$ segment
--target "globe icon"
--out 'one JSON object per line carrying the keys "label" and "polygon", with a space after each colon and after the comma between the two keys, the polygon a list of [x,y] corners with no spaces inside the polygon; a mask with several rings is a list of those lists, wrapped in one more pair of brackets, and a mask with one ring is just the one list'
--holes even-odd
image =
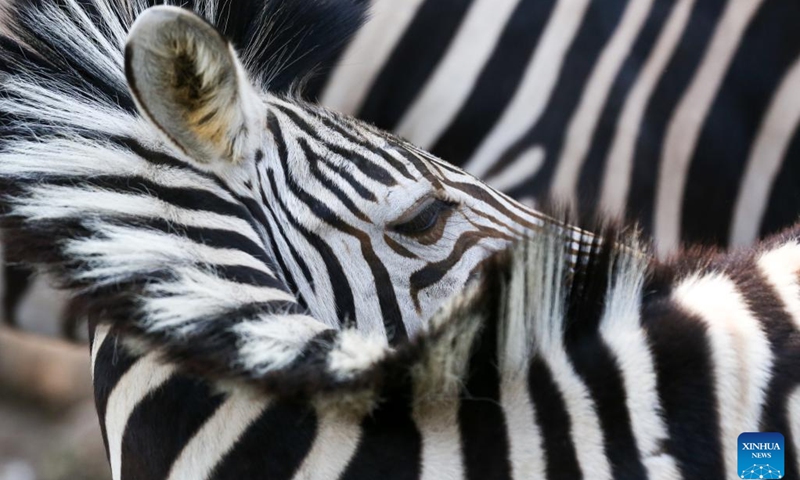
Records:
{"label": "globe icon", "polygon": [[741,471],[740,478],[743,479],[779,479],[783,478],[781,471],[772,467],[768,464],[755,464]]}

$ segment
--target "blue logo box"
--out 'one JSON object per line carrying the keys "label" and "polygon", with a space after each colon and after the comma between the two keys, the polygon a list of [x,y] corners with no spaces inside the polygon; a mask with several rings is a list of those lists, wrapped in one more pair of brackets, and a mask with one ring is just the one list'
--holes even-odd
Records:
{"label": "blue logo box", "polygon": [[749,432],[741,434],[738,438],[738,476],[742,479],[782,479],[784,474],[784,438],[781,433],[771,432]]}

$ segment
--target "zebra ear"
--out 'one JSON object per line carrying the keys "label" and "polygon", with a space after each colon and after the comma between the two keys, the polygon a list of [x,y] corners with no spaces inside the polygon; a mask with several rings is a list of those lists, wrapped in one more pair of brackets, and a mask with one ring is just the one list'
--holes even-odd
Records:
{"label": "zebra ear", "polygon": [[264,116],[258,107],[262,105],[232,47],[214,27],[195,14],[176,7],[161,6],[148,9],[136,19],[129,34],[125,52],[125,68],[127,80],[140,112],[156,125],[169,139],[188,155],[198,161],[207,162],[223,159],[234,162],[256,149],[263,127],[261,123]]}

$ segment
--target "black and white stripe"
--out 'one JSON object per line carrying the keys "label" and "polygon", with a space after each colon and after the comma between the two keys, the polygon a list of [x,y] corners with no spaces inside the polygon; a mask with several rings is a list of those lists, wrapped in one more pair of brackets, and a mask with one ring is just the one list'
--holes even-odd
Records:
{"label": "black and white stripe", "polygon": [[[114,478],[392,478],[469,479],[550,477],[627,478],[723,477],[734,471],[731,433],[764,429],[778,430],[787,437],[787,479],[797,475],[797,414],[800,319],[800,232],[796,230],[737,254],[688,253],[675,263],[655,264],[631,235],[591,234],[520,205],[464,172],[376,128],[280,94],[280,73],[250,74],[306,31],[275,28],[256,38],[238,54],[207,22],[187,10],[134,3],[38,1],[11,6],[5,28],[14,35],[0,39],[0,113],[0,181],[7,247],[14,257],[43,269],[74,296],[75,308],[92,319],[90,336],[96,402]],[[286,26],[311,4],[299,1],[261,4],[244,19]],[[325,29],[332,15],[319,3],[313,31],[334,32],[315,41],[323,46],[349,29]],[[213,24],[222,25],[231,12],[208,1],[189,5]]]}
{"label": "black and white stripe", "polygon": [[[227,478],[346,479],[383,477],[433,479],[570,478],[607,479],[729,478],[737,474],[737,436],[744,431],[780,431],[786,438],[784,478],[796,478],[800,471],[797,443],[800,425],[796,404],[800,389],[797,346],[800,339],[800,232],[797,228],[758,247],[727,256],[711,252],[691,253],[680,261],[657,265],[631,246],[609,249],[587,237],[587,253],[574,271],[564,261],[566,236],[556,228],[545,230],[511,254],[490,264],[479,285],[458,297],[433,320],[444,327],[445,342],[435,336],[411,373],[376,389],[346,394],[320,392],[309,399],[289,401],[228,382],[210,382],[156,361],[154,354],[131,354],[119,336],[104,325],[96,327],[93,348],[95,377],[108,379],[96,384],[102,424],[107,436],[114,478]],[[119,367],[111,367],[110,356],[119,357]]]}
{"label": "black and white stripe", "polygon": [[552,193],[577,200],[588,210],[625,213],[654,235],[660,253],[674,251],[681,241],[741,245],[795,222],[800,214],[800,176],[797,165],[800,112],[800,38],[793,27],[800,19],[800,7],[792,0],[725,1],[667,0],[373,0],[373,17],[357,34],[330,75],[308,93],[328,107],[366,119],[462,167],[517,199],[540,200]]}
{"label": "black and white stripe", "polygon": [[[324,27],[338,18],[358,22],[358,4],[342,14],[344,7],[304,2],[256,5],[243,17],[253,24],[224,23],[237,7],[201,2],[193,7],[230,34],[257,32],[241,50],[241,62],[229,43],[201,18],[174,7],[155,9],[131,27],[131,23],[149,4],[81,1],[16,3],[7,10],[8,37],[4,38],[1,110],[5,117],[0,165],[8,249],[12,257],[44,267],[61,286],[74,293],[74,312],[96,314],[119,323],[118,327],[203,374],[259,379],[274,388],[300,392],[314,385],[357,385],[380,374],[390,349],[429,327],[427,320],[456,291],[460,290],[487,256],[546,223],[546,217],[489,188],[470,175],[382,131],[280,94],[282,73],[266,70],[276,59],[308,46],[291,43],[294,36],[328,35],[315,40],[321,45],[339,40],[353,25]],[[283,61],[305,59],[303,49]],[[264,340],[277,348],[262,349]],[[114,44],[129,35],[125,45]]]}
{"label": "black and white stripe", "polygon": [[[798,38],[794,33],[800,10],[792,0],[725,1],[607,0],[376,0],[371,3],[371,18],[343,53],[336,68],[310,80],[308,95],[339,111],[356,115],[398,134],[481,177],[491,185],[526,203],[554,193],[579,199],[590,210],[623,211],[656,238],[659,253],[673,251],[680,241],[741,245],[796,221],[800,209],[800,174],[796,171],[797,127],[800,114]],[[29,290],[26,273],[6,268],[9,289],[5,296],[4,319],[25,329],[55,333],[56,328],[37,317],[53,316],[52,308],[40,313],[36,307],[48,295]],[[289,52],[267,60],[264,43],[252,50],[266,72],[288,64],[281,74],[258,74],[283,89],[308,65],[324,63],[339,42],[333,42],[325,48],[309,48],[300,62],[285,61]],[[260,33],[256,23],[232,21],[226,32],[238,47]],[[64,312],[60,330],[74,338],[78,319],[70,312]],[[246,18],[250,2],[233,2],[231,18]],[[314,22],[314,8],[304,10],[303,24]],[[312,35],[303,37],[306,46],[314,43]]]}

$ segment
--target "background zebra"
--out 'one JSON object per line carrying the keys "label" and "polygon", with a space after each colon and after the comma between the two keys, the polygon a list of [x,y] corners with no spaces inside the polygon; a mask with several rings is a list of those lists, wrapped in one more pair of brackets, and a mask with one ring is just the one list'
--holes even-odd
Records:
{"label": "background zebra", "polygon": [[742,245],[795,222],[800,212],[800,136],[796,133],[800,112],[800,35],[795,27],[800,21],[800,4],[793,0],[678,0],[373,0],[371,20],[356,35],[329,77],[320,77],[308,94],[334,110],[352,114],[396,133],[454,163],[515,198],[540,200],[550,193],[581,200],[584,209],[624,212],[655,237],[660,253],[674,251],[681,241]]}
{"label": "background zebra", "polygon": [[[171,6],[148,11],[132,27],[123,58],[120,42],[146,3],[71,2],[16,5],[10,12],[13,37],[2,39],[3,140],[0,170],[10,249],[47,268],[94,314],[92,356],[97,405],[115,478],[528,478],[541,475],[554,478],[722,478],[736,471],[736,438],[742,430],[778,430],[787,437],[786,478],[797,478],[800,418],[800,227],[733,256],[697,252],[665,265],[651,261],[631,234],[594,236],[546,218],[408,144],[363,124],[289,98],[256,92],[246,71],[260,88],[286,86],[258,67],[289,49],[331,45],[357,20],[358,11],[304,2],[268,3],[239,17],[254,23],[232,25],[229,8],[204,1],[192,6],[228,32],[247,34],[252,41],[242,48],[243,65],[213,26]],[[487,255],[530,233],[532,239],[486,263]],[[457,292],[462,292],[434,315],[431,310]],[[251,26],[273,25],[272,30],[249,30]],[[347,311],[348,290],[356,304]]]}

